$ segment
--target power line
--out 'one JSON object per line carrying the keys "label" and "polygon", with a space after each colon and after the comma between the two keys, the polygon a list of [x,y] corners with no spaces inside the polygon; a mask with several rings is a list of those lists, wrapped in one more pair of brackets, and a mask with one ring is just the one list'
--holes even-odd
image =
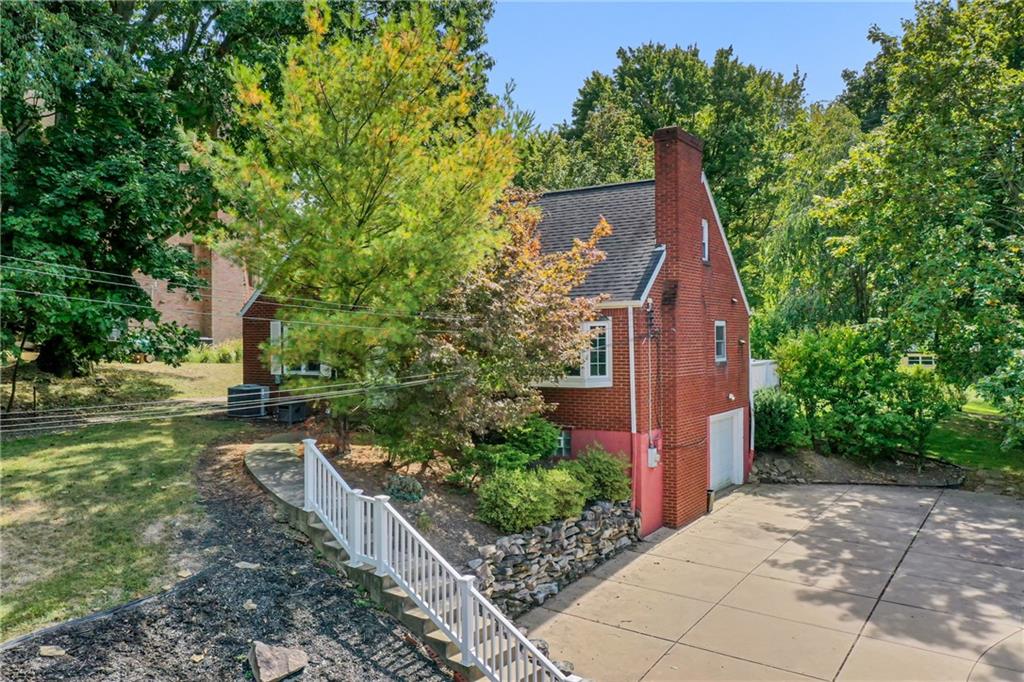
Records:
{"label": "power line", "polygon": [[[454,316],[440,316],[436,317],[428,314],[410,313],[397,313],[379,312],[373,309],[359,310],[347,310],[340,304],[334,304],[320,301],[320,305],[304,305],[283,303],[276,299],[272,299],[273,303],[280,307],[313,310],[319,312],[338,312],[350,314],[359,314],[383,317],[405,317],[417,319],[443,319],[447,320],[460,319]],[[19,267],[8,265],[0,265],[0,273],[4,270],[10,270],[91,282],[99,284],[123,287],[141,291],[148,297],[152,297],[153,293],[148,291],[138,282],[131,283],[109,282],[90,277],[72,275],[63,273],[55,273],[37,269]],[[219,297],[223,300],[224,294],[217,294],[212,292],[212,287],[197,287],[203,289],[210,289],[211,293],[207,294],[199,293],[199,300],[215,300]],[[286,297],[281,300],[295,300]]]}
{"label": "power line", "polygon": [[[91,421],[77,421],[71,424],[55,424],[23,426],[5,430],[0,424],[0,434],[11,435],[42,431],[51,431],[65,427],[71,427],[147,421],[184,417],[204,416],[239,408],[241,403],[232,403],[213,408],[206,408],[161,414],[152,414],[112,419],[108,419],[103,416],[95,418]],[[318,396],[284,396],[266,401],[258,401],[267,406],[277,406],[311,401],[312,400],[352,396],[379,390],[390,390],[418,386],[436,382],[437,378],[389,384],[381,384],[323,394]]]}
{"label": "power line", "polygon": [[[356,304],[334,303],[317,299],[289,296],[270,296],[271,300],[278,305],[285,305],[279,301],[297,301],[328,306],[326,309],[396,317],[400,316],[427,319],[450,320],[466,319],[464,316],[435,313],[418,313]],[[132,276],[114,272],[93,269],[77,266],[4,255],[0,255],[0,259],[7,259],[22,262],[99,274],[131,280],[131,283],[111,282],[94,278],[87,278],[35,270],[31,271],[54,276],[70,277],[104,284],[120,286],[137,287],[145,291],[144,287]],[[192,288],[214,290],[214,286],[207,286],[169,280],[154,280],[183,289]],[[251,295],[253,290],[217,289],[224,294],[229,293]],[[9,265],[4,267],[17,270],[18,268]]]}
{"label": "power line", "polygon": [[[123,306],[148,310],[153,310],[152,306],[114,300],[71,296],[66,294],[58,294],[29,290],[6,288],[0,288],[0,292],[16,293],[84,302],[88,302],[112,306]],[[269,322],[278,321],[290,325],[298,325],[322,327],[381,331],[387,327],[368,325],[355,325],[343,323],[306,321],[302,320],[260,317],[245,315],[242,319]],[[191,309],[171,306],[165,306],[169,310],[176,310],[196,315],[234,319],[239,317],[235,314],[231,314],[197,311]],[[429,334],[458,333],[453,329],[427,329],[418,331]]]}
{"label": "power line", "polygon": [[[42,418],[37,415],[54,415],[54,418],[63,418],[69,416],[77,416],[82,412],[121,410],[140,410],[160,408],[172,408],[179,405],[185,407],[215,402],[211,400],[203,401],[178,399],[159,401],[142,401],[119,403],[112,403],[75,407],[74,406],[49,408],[41,410],[20,410],[3,413],[4,420]],[[291,394],[331,390],[356,386],[365,386],[367,381],[355,381],[343,383],[321,384],[281,389]],[[396,381],[443,376],[454,372],[445,373],[426,373],[397,377]]]}

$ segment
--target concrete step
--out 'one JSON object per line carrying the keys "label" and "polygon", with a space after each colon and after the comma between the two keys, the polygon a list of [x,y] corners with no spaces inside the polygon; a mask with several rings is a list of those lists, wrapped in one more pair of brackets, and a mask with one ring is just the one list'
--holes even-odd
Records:
{"label": "concrete step", "polygon": [[440,630],[435,630],[423,636],[424,642],[440,656],[449,659],[453,657],[460,652],[458,645]]}
{"label": "concrete step", "polygon": [[341,544],[341,543],[334,539],[330,539],[323,542],[323,552],[333,560],[338,561],[346,561],[349,557],[348,553]]}
{"label": "concrete step", "polygon": [[458,673],[460,677],[468,682],[475,682],[486,678],[481,670],[471,663],[464,663],[461,651],[454,655],[446,658],[450,666]]}
{"label": "concrete step", "polygon": [[437,630],[437,627],[430,618],[425,611],[417,607],[405,608],[400,617],[403,623],[418,636],[422,637],[430,632]]}

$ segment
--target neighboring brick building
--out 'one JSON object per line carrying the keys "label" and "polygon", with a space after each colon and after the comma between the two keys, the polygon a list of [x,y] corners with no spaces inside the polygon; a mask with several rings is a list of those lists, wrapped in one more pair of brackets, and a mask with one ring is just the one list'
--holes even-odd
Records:
{"label": "neighboring brick building", "polygon": [[[544,251],[566,250],[575,238],[586,239],[603,215],[614,229],[599,245],[608,254],[574,293],[581,296],[605,295],[597,319],[587,324],[595,333],[589,350],[582,355],[580,368],[556,383],[542,387],[545,399],[556,406],[551,418],[564,428],[561,455],[576,454],[595,442],[631,461],[635,503],[641,511],[644,535],[663,525],[681,526],[706,512],[707,492],[745,481],[752,460],[749,379],[749,308],[702,167],[702,141],[675,127],[655,132],[655,180],[545,193],[538,202],[544,214],[539,227]],[[279,379],[261,362],[259,347],[281,328],[267,320],[274,317],[274,304],[255,295],[244,309],[244,382],[274,386]]]}
{"label": "neighboring brick building", "polygon": [[143,288],[150,292],[154,306],[160,313],[162,321],[178,323],[196,330],[203,340],[213,343],[242,338],[242,320],[238,315],[239,310],[252,294],[253,290],[246,269],[215,253],[208,247],[195,244],[191,235],[171,237],[169,243],[190,250],[199,267],[199,274],[207,283],[207,288],[200,289],[201,299],[195,300],[181,289],[169,290],[166,281],[154,279],[142,274],[136,275],[136,279]]}

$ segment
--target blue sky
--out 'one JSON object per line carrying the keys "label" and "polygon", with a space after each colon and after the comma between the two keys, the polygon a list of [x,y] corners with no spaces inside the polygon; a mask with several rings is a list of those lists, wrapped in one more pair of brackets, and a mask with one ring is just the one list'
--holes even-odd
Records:
{"label": "blue sky", "polygon": [[584,79],[595,69],[609,74],[616,64],[615,51],[622,46],[635,46],[648,41],[687,46],[695,42],[706,60],[712,59],[716,49],[731,45],[741,61],[790,75],[797,66],[806,74],[807,101],[830,100],[842,91],[841,71],[845,68],[859,68],[877,52],[866,36],[868,28],[875,23],[888,33],[901,34],[900,19],[913,17],[913,2],[871,3],[791,3],[579,2],[510,2],[498,0],[494,16],[487,26],[489,41],[486,49],[497,62],[490,76],[490,89],[499,94],[510,79],[516,82],[515,100],[521,108],[536,112],[537,122],[546,127],[567,119],[577,92]]}

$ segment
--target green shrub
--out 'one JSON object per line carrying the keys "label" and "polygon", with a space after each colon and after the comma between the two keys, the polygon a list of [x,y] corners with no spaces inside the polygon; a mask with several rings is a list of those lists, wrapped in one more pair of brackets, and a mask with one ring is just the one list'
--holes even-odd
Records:
{"label": "green shrub", "polygon": [[558,519],[577,517],[581,514],[586,502],[587,487],[583,482],[575,477],[568,471],[557,469],[542,469],[537,472],[542,480],[543,485],[547,488],[553,502],[553,518]]}
{"label": "green shrub", "polygon": [[485,477],[500,469],[524,469],[537,458],[508,443],[499,444],[483,444],[474,448],[471,457],[479,473]]}
{"label": "green shrub", "polygon": [[422,485],[415,477],[398,474],[394,474],[388,477],[385,492],[390,496],[396,499],[411,502],[418,502],[424,497],[424,491]]}
{"label": "green shrub", "polygon": [[805,418],[812,443],[819,452],[871,458],[888,455],[901,450],[919,451],[949,399],[937,376],[927,379],[899,370],[899,352],[891,348],[880,329],[865,325],[857,327],[834,325],[818,330],[809,330],[786,338],[777,347],[776,356],[782,389],[796,399]]}
{"label": "green shrub", "polygon": [[497,471],[478,488],[478,514],[481,519],[502,531],[510,533],[520,532],[551,520],[555,517],[555,507],[554,500],[538,471],[526,471],[510,469],[505,469]]}
{"label": "green shrub", "polygon": [[529,456],[531,462],[550,457],[557,449],[559,442],[561,430],[556,426],[547,420],[538,416],[533,416],[528,418],[520,425],[507,430],[500,434],[505,444]]}
{"label": "green shrub", "polygon": [[575,459],[561,462],[557,468],[569,473],[583,484],[587,502],[602,501],[616,502],[629,499],[632,494],[632,486],[628,472],[628,463],[597,445],[591,445]]}
{"label": "green shrub", "polygon": [[965,393],[945,384],[936,372],[918,367],[901,371],[896,393],[895,406],[904,417],[903,446],[916,454],[923,456],[926,450],[925,443],[937,423],[962,407],[966,399]]}
{"label": "green shrub", "polygon": [[193,347],[185,357],[185,361],[191,363],[211,363],[228,364],[241,362],[242,358],[243,345],[241,339],[232,339],[213,345],[202,345]]}
{"label": "green shrub", "polygon": [[799,415],[799,405],[791,395],[777,388],[763,388],[754,393],[755,436],[755,447],[759,450],[783,450],[797,445],[800,440]]}

